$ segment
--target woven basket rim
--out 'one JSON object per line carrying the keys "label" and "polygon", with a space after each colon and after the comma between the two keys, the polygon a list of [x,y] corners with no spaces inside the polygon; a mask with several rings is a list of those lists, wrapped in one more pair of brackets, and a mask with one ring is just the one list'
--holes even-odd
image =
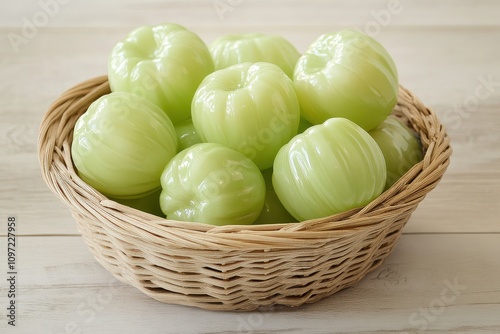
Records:
{"label": "woven basket rim", "polygon": [[[452,151],[449,137],[436,115],[406,88],[400,85],[398,103],[393,113],[413,128],[420,136],[424,150],[424,159],[414,166],[390,188],[364,207],[354,209],[334,215],[300,222],[254,225],[234,225],[216,226],[202,223],[178,221],[159,217],[134,209],[111,200],[88,185],[78,177],[73,166],[69,165],[64,169],[59,164],[57,170],[52,159],[55,155],[63,156],[67,161],[71,161],[69,150],[72,138],[72,128],[67,122],[76,121],[75,116],[71,119],[64,113],[54,118],[53,111],[67,107],[78,108],[89,105],[95,98],[110,92],[107,76],[103,75],[82,82],[64,92],[48,109],[41,122],[38,144],[38,152],[43,178],[50,188],[69,206],[76,204],[63,196],[58,179],[54,177],[62,170],[69,175],[69,180],[75,188],[75,196],[81,196],[80,192],[94,198],[87,205],[107,212],[110,216],[140,226],[151,233],[174,231],[178,233],[189,232],[190,237],[195,237],[195,233],[215,235],[219,238],[239,238],[235,235],[245,234],[249,237],[292,238],[291,234],[300,234],[301,238],[329,237],[328,232],[334,232],[358,230],[372,223],[370,217],[395,214],[402,208],[413,204],[411,193],[417,192],[421,195],[422,191],[429,192],[437,185],[449,164]],[[416,122],[415,116],[404,111],[410,105],[417,106],[423,117]],[[418,184],[427,183],[425,190],[419,189]],[[419,202],[424,196],[414,196]],[[86,102],[83,97],[91,97]],[[321,235],[315,236],[318,231]]]}

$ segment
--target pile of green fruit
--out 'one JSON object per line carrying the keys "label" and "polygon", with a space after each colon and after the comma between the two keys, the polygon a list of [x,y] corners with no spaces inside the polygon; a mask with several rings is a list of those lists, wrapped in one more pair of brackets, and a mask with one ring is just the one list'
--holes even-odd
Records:
{"label": "pile of green fruit", "polygon": [[399,87],[397,69],[387,50],[373,38],[351,29],[319,36],[302,55],[283,37],[264,34],[229,35],[218,38],[209,46],[195,33],[179,25],[168,23],[137,28],[115,45],[109,56],[108,75],[111,93],[98,98],[78,120],[75,126],[71,153],[78,175],[87,183],[108,197],[123,204],[170,219],[206,223],[215,225],[275,223],[301,221],[327,216],[365,205],[381,194],[423,157],[418,137],[391,113],[397,101]]}

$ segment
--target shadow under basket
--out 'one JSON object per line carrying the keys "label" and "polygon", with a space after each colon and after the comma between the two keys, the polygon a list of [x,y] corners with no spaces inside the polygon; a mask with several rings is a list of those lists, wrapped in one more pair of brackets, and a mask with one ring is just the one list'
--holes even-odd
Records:
{"label": "shadow under basket", "polygon": [[342,289],[353,286],[371,271],[378,267],[394,248],[410,215],[427,194],[438,184],[446,170],[452,152],[448,135],[435,114],[407,89],[400,87],[398,102],[392,113],[401,118],[419,134],[425,152],[423,160],[416,165],[388,190],[364,207],[328,217],[296,223],[241,226],[214,226],[198,223],[189,223],[165,219],[113,202],[77,177],[70,153],[74,123],[93,101],[111,91],[105,75],[81,83],[65,92],[50,106],[41,123],[38,151],[43,177],[49,187],[69,208],[88,247],[97,261],[120,281],[128,283],[154,299],[165,303],[186,305],[211,310],[232,310],[247,311],[274,305],[296,306],[317,301]]}

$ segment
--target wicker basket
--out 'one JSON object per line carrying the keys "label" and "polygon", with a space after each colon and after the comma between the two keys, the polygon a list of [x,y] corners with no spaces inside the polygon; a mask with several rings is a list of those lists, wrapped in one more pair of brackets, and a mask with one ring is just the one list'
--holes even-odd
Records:
{"label": "wicker basket", "polygon": [[38,150],[43,177],[48,185],[68,206],[88,247],[98,262],[116,277],[161,302],[194,306],[211,310],[250,310],[273,305],[297,306],[316,301],[355,284],[376,267],[389,255],[400,237],[403,227],[420,202],[440,181],[448,165],[451,153],[450,140],[436,116],[405,88],[400,88],[398,103],[393,113],[403,119],[419,133],[425,150],[424,159],[410,170],[393,186],[365,207],[329,217],[299,223],[243,226],[216,226],[167,220],[121,205],[109,199],[82,181],[75,172],[70,153],[73,127],[77,119],[94,100],[110,91],[106,75],[82,82],[66,92],[52,104],[44,117],[41,125]]}

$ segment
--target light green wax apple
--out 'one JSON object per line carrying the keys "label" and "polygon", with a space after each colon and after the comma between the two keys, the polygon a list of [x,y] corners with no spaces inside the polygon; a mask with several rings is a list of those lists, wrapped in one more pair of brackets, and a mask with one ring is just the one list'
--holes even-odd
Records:
{"label": "light green wax apple", "polygon": [[112,91],[132,92],[142,96],[161,107],[167,114],[174,124],[190,117],[190,107],[192,98],[198,86],[206,75],[214,70],[213,61],[207,46],[198,35],[177,24],[165,23],[155,26],[142,26],[132,31],[122,40],[116,44],[109,55],[108,66],[108,73],[109,83]]}
{"label": "light green wax apple", "polygon": [[164,167],[172,157],[176,154],[177,142],[174,126],[168,117],[158,106],[135,94],[122,92],[114,92],[103,96],[92,103],[87,110],[77,121],[75,125],[71,152],[74,164],[80,177],[91,186],[106,195],[117,198],[139,198],[153,192],[160,187],[160,177]]}
{"label": "light green wax apple", "polygon": [[303,118],[301,117],[299,125],[298,132],[299,134],[304,132],[306,130],[312,126],[314,125],[312,124]]}
{"label": "light green wax apple", "polygon": [[176,131],[178,144],[178,152],[193,145],[202,142],[202,141],[197,134],[193,124],[191,118],[180,122],[174,125]]}
{"label": "light green wax apple", "polygon": [[381,194],[384,188],[386,177],[386,168],[383,154],[377,144],[368,133],[351,121],[343,118],[332,118],[319,125],[312,126],[303,133],[296,136],[278,152],[274,163],[272,180],[276,194],[287,211],[300,221],[329,216],[354,208],[364,206]]}
{"label": "light green wax apple", "polygon": [[297,133],[300,117],[300,109],[292,82],[278,66],[270,63],[261,62],[259,63],[247,63],[237,64],[221,70],[216,71],[207,76],[200,85],[194,96],[192,104],[192,120],[199,137],[205,142],[212,142],[219,143],[238,151],[251,159],[262,170],[272,167],[274,158],[280,147],[287,143]]}
{"label": "light green wax apple", "polygon": [[369,132],[371,136],[377,143],[381,149],[386,162],[387,172],[387,177],[385,189],[389,188],[406,173],[409,169],[422,160],[422,150],[420,142],[414,132],[394,116],[390,116],[376,128]]}
{"label": "light green wax apple", "polygon": [[215,70],[223,69],[236,64],[247,62],[267,62],[272,63],[278,66],[291,78],[293,77],[293,71],[296,63],[300,56],[299,52],[288,40],[281,36],[259,33],[249,33],[245,34],[232,34],[220,37],[213,42],[209,48],[214,61]]}
{"label": "light green wax apple", "polygon": [[166,166],[161,177],[162,192],[160,196],[160,207],[168,219],[204,223],[215,225],[246,225],[251,224],[255,221],[262,209],[265,197],[265,184],[262,174],[256,165],[241,153],[216,143],[200,143],[192,146],[178,153]]}
{"label": "light green wax apple", "polygon": [[353,30],[342,30],[336,33],[323,34],[314,41],[299,59],[295,68],[293,80],[302,109],[302,116],[312,124],[320,124],[331,117],[341,117],[349,119],[368,131],[379,125],[391,112],[397,101],[399,85],[396,65],[387,50],[374,39],[360,32]]}
{"label": "light green wax apple", "polygon": [[155,215],[159,217],[165,218],[165,216],[161,210],[159,201],[159,197],[161,192],[161,187],[152,193],[142,197],[138,198],[129,199],[125,199],[109,197],[110,199],[115,201],[119,203],[141,211],[147,213]]}
{"label": "light green wax apple", "polygon": [[276,194],[273,187],[272,182],[272,175],[274,169],[270,168],[263,171],[262,172],[266,185],[266,195],[264,205],[262,210],[254,225],[261,224],[285,223],[294,222],[298,222],[284,207],[281,203]]}

